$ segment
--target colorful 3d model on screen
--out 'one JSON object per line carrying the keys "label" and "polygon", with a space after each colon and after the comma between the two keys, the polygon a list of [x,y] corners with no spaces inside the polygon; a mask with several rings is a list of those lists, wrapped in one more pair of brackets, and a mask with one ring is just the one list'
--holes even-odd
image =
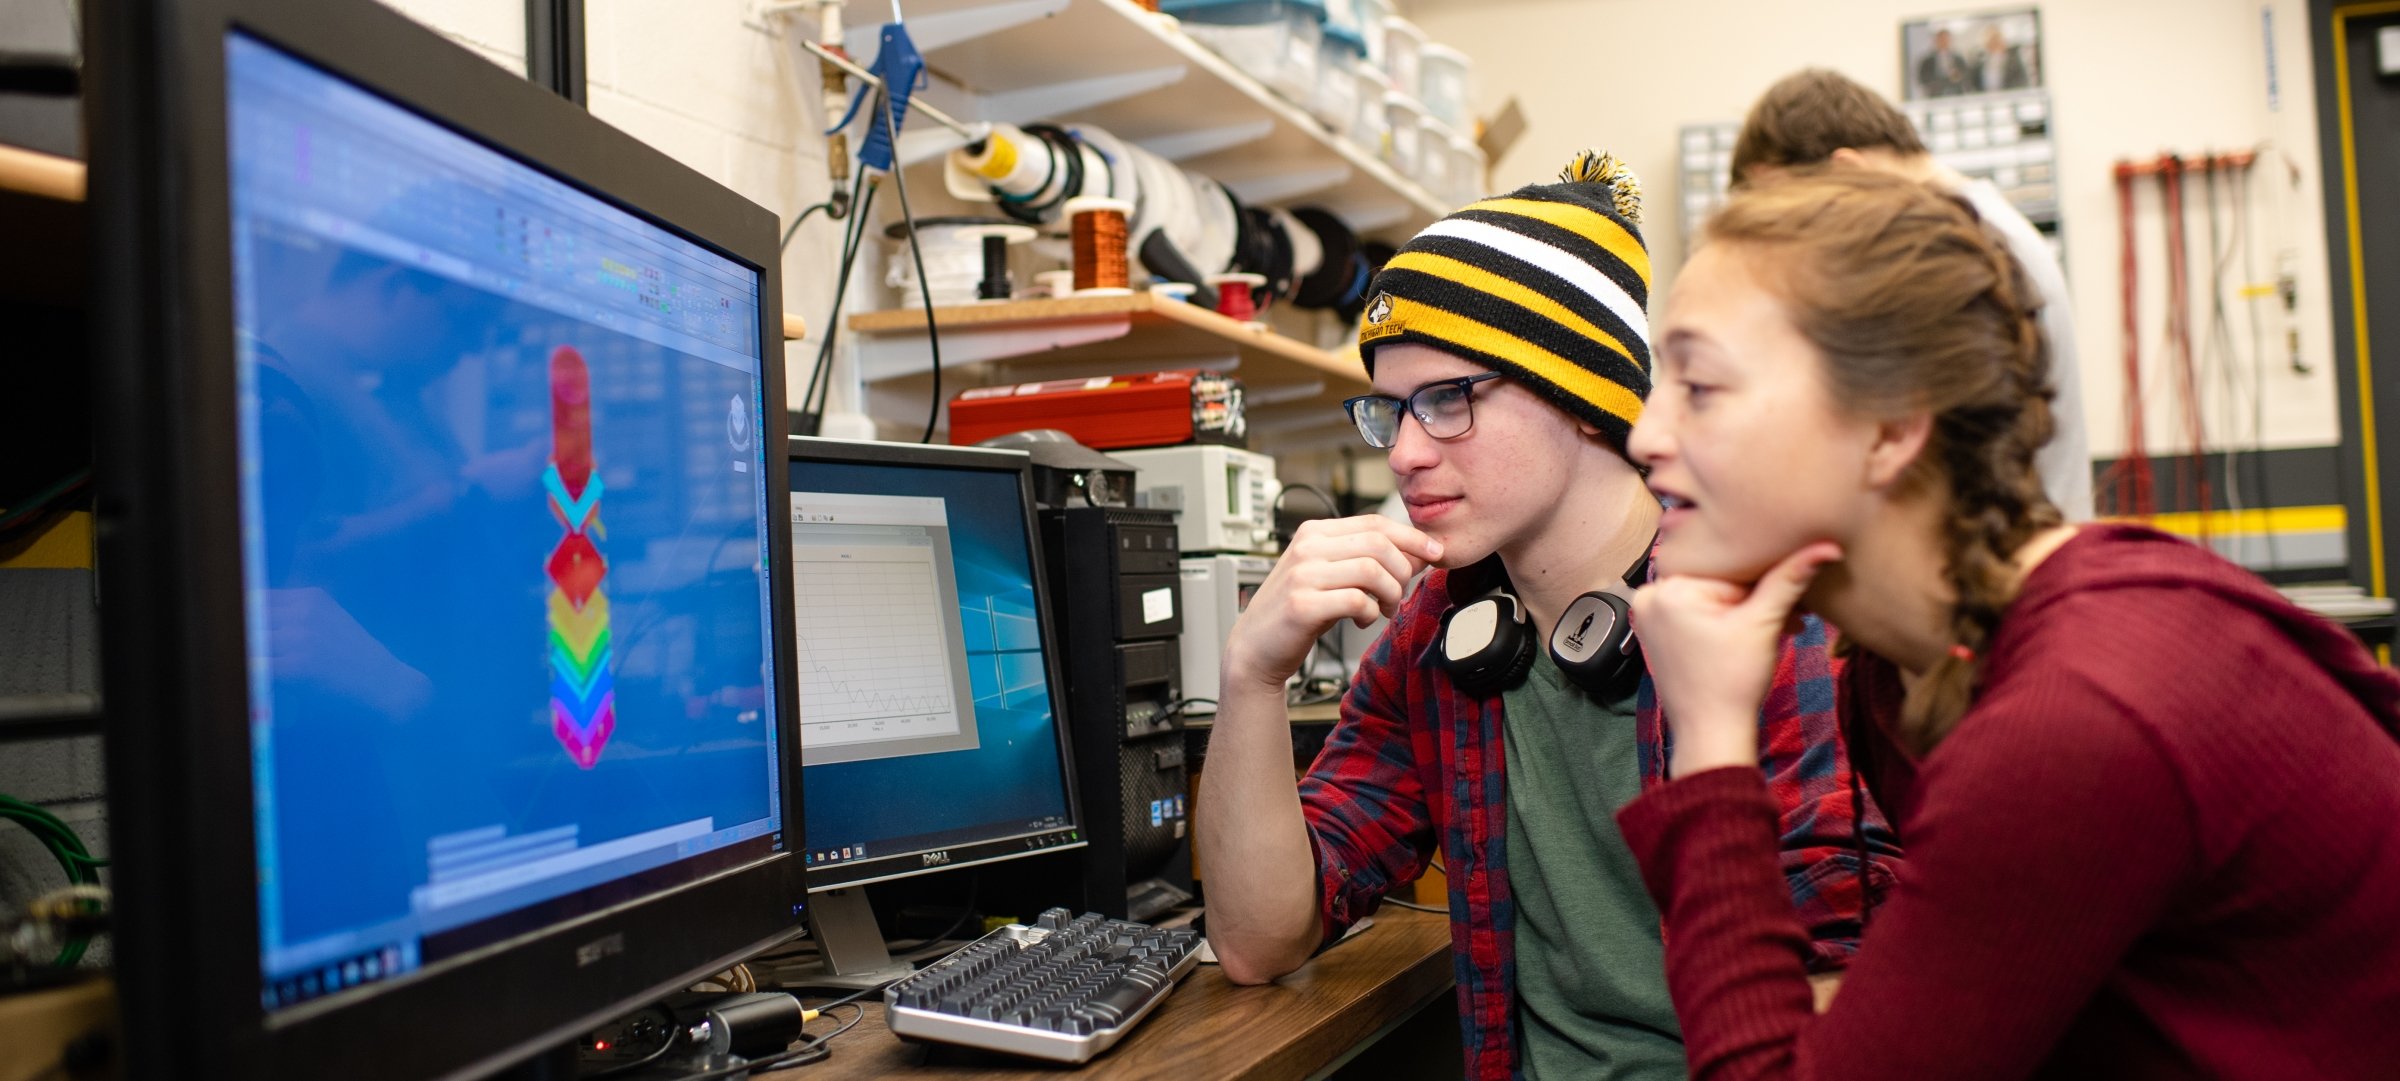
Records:
{"label": "colorful 3d model on screen", "polygon": [[551,509],[566,533],[547,558],[545,571],[553,585],[547,597],[553,732],[577,766],[588,770],[596,764],[615,727],[611,637],[607,596],[601,588],[608,566],[596,543],[607,538],[598,512],[603,486],[594,464],[589,371],[575,348],[562,345],[552,353],[549,370],[553,415],[553,454],[543,478]]}

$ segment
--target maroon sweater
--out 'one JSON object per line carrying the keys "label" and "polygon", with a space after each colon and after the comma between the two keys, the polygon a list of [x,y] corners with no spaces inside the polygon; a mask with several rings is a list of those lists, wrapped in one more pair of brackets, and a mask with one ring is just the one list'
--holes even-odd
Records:
{"label": "maroon sweater", "polygon": [[1775,808],[1756,769],[1726,767],[1675,780],[1626,806],[1618,821],[1665,916],[1668,976],[1696,1078],[1960,1079],[2041,1077],[2400,1078],[2400,682],[2338,629],[2290,605],[2250,575],[2192,545],[2139,527],[2088,526],[2034,570],[1991,641],[1980,696],[1934,753],[1915,761],[1885,735],[1898,718],[1899,680],[1887,661],[1858,657],[1841,688],[1863,774],[1896,824],[1909,861],[1874,918],[1830,1013],[1815,1017],[1805,976],[1809,939],[1794,917],[1776,857]]}

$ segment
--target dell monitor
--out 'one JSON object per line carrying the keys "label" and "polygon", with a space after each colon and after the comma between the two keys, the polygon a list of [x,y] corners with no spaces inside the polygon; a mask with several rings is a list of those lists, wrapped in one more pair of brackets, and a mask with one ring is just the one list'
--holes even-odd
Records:
{"label": "dell monitor", "polygon": [[874,975],[891,964],[860,885],[1082,846],[1054,632],[1047,615],[1029,456],[1019,451],[795,438],[790,441],[790,519],[807,829],[803,843],[812,891],[811,920],[830,973]]}
{"label": "dell monitor", "polygon": [[555,1066],[581,1031],[799,933],[805,893],[794,725],[776,220],[766,211],[377,3],[349,0],[149,0],[94,10],[92,190],[99,241],[106,673],[120,983],[130,1078],[451,1078],[483,1075],[528,1060]]}

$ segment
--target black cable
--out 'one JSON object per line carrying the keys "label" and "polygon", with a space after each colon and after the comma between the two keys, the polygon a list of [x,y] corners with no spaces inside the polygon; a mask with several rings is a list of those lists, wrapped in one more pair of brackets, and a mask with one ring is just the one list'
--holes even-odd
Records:
{"label": "black cable", "polygon": [[[812,1046],[821,1046],[848,1031],[863,1019],[865,1008],[863,1004],[853,1003],[843,1003],[851,1006],[854,1011],[853,1017],[839,1026],[832,1032],[813,1040]],[[828,1006],[820,1009],[820,1013],[834,1007]]]}
{"label": "black cable", "polygon": [[810,205],[800,213],[782,235],[779,251],[786,250],[799,229],[811,215],[819,211],[830,211],[833,205],[831,201]]}
{"label": "black cable", "polygon": [[811,381],[803,410],[820,418],[829,401],[829,377],[843,303],[876,188],[869,184],[866,171],[862,168],[852,184],[852,218],[845,231],[838,269],[836,291],[818,356],[811,370]]}
{"label": "black cable", "polygon": [[865,988],[859,989],[816,1008],[819,1013],[844,1005],[849,1005],[867,996],[881,991],[898,980],[893,980]]}
{"label": "black cable", "polygon": [[1280,513],[1284,498],[1296,490],[1307,492],[1316,498],[1326,509],[1328,517],[1339,517],[1343,513],[1337,502],[1328,494],[1316,486],[1304,483],[1284,484],[1270,505],[1271,515]]}
{"label": "black cable", "polygon": [[809,429],[798,434],[815,435],[829,396],[828,381],[833,350],[838,333],[842,306],[855,261],[857,250],[876,188],[868,184],[866,171],[862,168],[854,180],[850,199],[852,219],[845,233],[834,297],[817,358],[811,368],[810,381],[804,393],[800,412],[810,418]]}
{"label": "black cable", "polygon": [[[974,917],[980,894],[980,871],[970,881],[970,889],[959,916],[955,921],[941,932],[918,943],[916,949],[932,943],[947,940]],[[830,1005],[839,1005],[838,1001]]]}
{"label": "black cable", "polygon": [[1205,697],[1186,697],[1170,703],[1161,713],[1161,717],[1172,717],[1182,714],[1190,706],[1204,703],[1211,706],[1218,705],[1217,699]]}
{"label": "black cable", "polygon": [[[867,174],[863,167],[853,179],[849,202],[854,209],[844,229],[838,262],[836,291],[818,354],[811,366],[809,383],[802,402],[802,412],[820,418],[829,396],[829,388],[825,384],[830,372],[830,362],[838,331],[842,305],[855,261],[857,246],[871,206],[873,188],[867,184]],[[816,434],[814,428],[805,434]]]}
{"label": "black cable", "polygon": [[[891,174],[895,182],[904,222],[908,230],[909,245],[924,306],[931,366],[932,382],[928,418],[919,443],[930,444],[942,405],[942,365],[939,351],[938,330],[934,307],[930,295],[930,285],[922,259],[920,239],[913,219],[904,176],[905,166],[897,157],[897,150]],[[883,95],[884,109],[892,131],[896,133],[900,128],[889,95]]]}

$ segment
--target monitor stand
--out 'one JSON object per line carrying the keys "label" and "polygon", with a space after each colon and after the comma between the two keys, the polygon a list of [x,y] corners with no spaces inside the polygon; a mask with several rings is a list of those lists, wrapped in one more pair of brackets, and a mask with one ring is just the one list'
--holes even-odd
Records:
{"label": "monitor stand", "polygon": [[809,987],[858,990],[872,988],[907,975],[914,969],[907,963],[893,961],[862,887],[852,887],[811,894],[806,908],[811,932],[823,957],[823,970],[792,981]]}

